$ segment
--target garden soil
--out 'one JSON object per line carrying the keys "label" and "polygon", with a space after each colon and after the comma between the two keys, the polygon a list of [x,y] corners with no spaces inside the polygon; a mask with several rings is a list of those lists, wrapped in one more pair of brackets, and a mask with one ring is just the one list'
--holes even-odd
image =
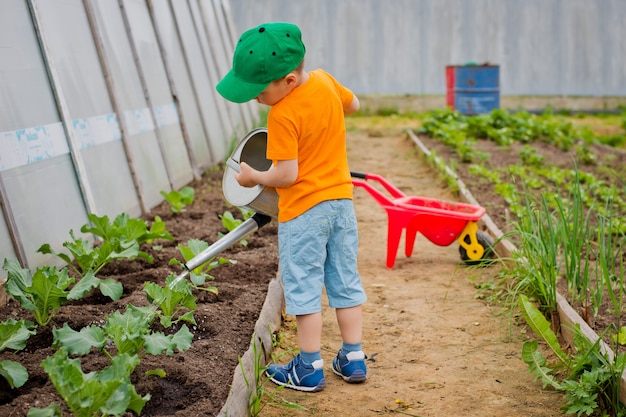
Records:
{"label": "garden soil", "polygon": [[[412,257],[405,257],[402,242],[393,269],[385,267],[387,219],[384,209],[362,188],[355,188],[355,207],[359,224],[359,269],[369,300],[363,305],[364,321],[363,347],[368,357],[368,380],[360,384],[349,384],[333,374],[329,366],[341,342],[332,309],[324,306],[323,356],[328,387],[319,393],[305,393],[289,390],[276,390],[268,380],[261,386],[272,398],[265,396],[261,416],[371,416],[393,414],[416,416],[555,416],[561,414],[562,395],[542,388],[532,377],[520,357],[522,342],[532,336],[524,326],[520,326],[497,305],[492,305],[477,297],[479,283],[494,281],[501,267],[470,268],[461,263],[457,243],[441,248],[418,235]],[[271,223],[248,237],[246,246],[236,244],[219,255],[237,262],[211,270],[219,294],[199,293],[196,325],[188,325],[195,337],[191,349],[168,356],[145,356],[132,377],[138,393],[152,395],[141,415],[190,417],[218,415],[229,394],[239,357],[247,350],[270,283],[277,277],[276,223]],[[184,213],[172,214],[165,202],[144,218],[148,221],[159,214],[175,240],[155,242],[145,250],[155,258],[152,264],[140,259],[111,264],[99,276],[120,280],[125,287],[123,298],[114,302],[96,292],[79,301],[66,303],[49,325],[38,329],[23,352],[0,352],[0,360],[15,360],[27,367],[30,377],[25,386],[13,390],[0,380],[0,416],[26,416],[29,407],[44,407],[52,402],[64,404],[39,364],[52,353],[52,328],[67,324],[75,330],[91,324],[101,325],[107,315],[130,304],[147,305],[142,282],[151,280],[162,285],[169,274],[177,274],[181,270],[168,262],[173,258],[181,259],[176,246],[197,238],[212,244],[224,232],[219,216],[228,210],[240,217],[238,211],[224,202],[220,182],[222,173],[214,169],[192,185],[196,191],[195,201]],[[402,130],[371,129],[351,130],[347,136],[351,170],[380,174],[406,194],[445,200],[456,200],[417,153],[415,146]],[[285,316],[279,334],[280,347],[276,349],[278,363],[288,362],[295,346],[293,317]],[[95,351],[81,359],[84,372],[100,370],[109,362],[104,354]],[[0,311],[0,322],[11,317],[32,319],[32,315],[11,300]],[[166,378],[144,374],[152,368],[164,368]],[[298,404],[302,410],[284,407],[287,402]]]}

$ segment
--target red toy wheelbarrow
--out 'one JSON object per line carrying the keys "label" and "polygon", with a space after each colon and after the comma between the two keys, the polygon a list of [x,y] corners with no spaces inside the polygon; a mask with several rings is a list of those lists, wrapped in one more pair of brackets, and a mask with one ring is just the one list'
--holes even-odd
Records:
{"label": "red toy wheelbarrow", "polygon": [[[381,176],[369,173],[351,172],[353,185],[364,188],[386,210],[388,217],[388,238],[386,266],[391,269],[394,265],[402,231],[406,228],[405,249],[405,256],[410,257],[413,251],[414,243],[417,232],[419,232],[434,244],[441,246],[450,246],[455,240],[459,242],[459,250],[461,258],[466,264],[481,264],[494,257],[493,244],[488,234],[478,230],[477,222],[485,212],[483,207],[467,204],[443,201],[424,197],[407,196]],[[390,194],[392,199],[370,184],[367,180],[377,181]]]}

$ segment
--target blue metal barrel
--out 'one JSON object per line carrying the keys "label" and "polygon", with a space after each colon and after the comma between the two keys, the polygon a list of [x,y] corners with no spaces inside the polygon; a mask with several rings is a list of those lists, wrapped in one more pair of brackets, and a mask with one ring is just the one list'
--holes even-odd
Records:
{"label": "blue metal barrel", "polygon": [[461,113],[470,115],[475,114],[488,113],[500,107],[499,76],[499,66],[485,64],[483,65],[474,65],[450,66],[446,67],[447,99],[447,105]]}

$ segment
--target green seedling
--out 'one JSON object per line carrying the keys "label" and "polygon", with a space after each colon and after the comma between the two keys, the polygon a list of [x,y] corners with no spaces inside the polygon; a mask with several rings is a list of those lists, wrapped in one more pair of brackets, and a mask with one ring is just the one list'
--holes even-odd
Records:
{"label": "green seedling", "polygon": [[[42,362],[42,366],[48,375],[53,384],[75,417],[118,416],[123,414],[126,410],[130,410],[139,416],[144,406],[150,398],[150,394],[140,397],[130,379],[130,376],[139,362],[139,357],[126,354],[120,354],[113,358],[111,365],[99,371],[83,373],[79,359],[69,359],[66,348],[61,348],[52,356],[47,358]],[[46,409],[50,411],[59,410],[59,406],[53,403]],[[35,409],[31,409],[28,416],[34,416]]]}
{"label": "green seedling", "polygon": [[[4,322],[0,323],[0,352],[9,349],[15,351],[24,350],[27,340],[36,333],[34,329],[36,327],[32,321],[22,320],[17,321],[13,319],[9,319]],[[17,362],[9,360],[4,360],[0,362],[0,374],[8,383],[11,388],[18,388],[24,385],[28,379],[28,373],[26,368]]]}
{"label": "green seedling", "polygon": [[[123,354],[144,356],[145,354],[158,355],[165,353],[170,356],[176,350],[183,352],[191,346],[193,336],[184,324],[176,333],[166,336],[160,332],[153,332],[150,328],[157,314],[157,309],[153,306],[139,307],[129,304],[125,312],[116,311],[107,317],[105,323],[102,327],[94,325],[84,327],[79,331],[72,330],[66,323],[61,329],[53,329],[54,345],[62,347],[70,354],[77,355],[84,355],[90,352],[93,347],[100,350],[109,357],[114,358],[112,351],[117,355]],[[109,351],[110,347],[114,346],[115,350]]]}
{"label": "green seedling", "polygon": [[[215,279],[209,272],[217,267],[228,263],[233,264],[238,263],[234,260],[230,260],[222,257],[217,258],[213,257],[191,271],[190,272],[190,280],[195,289],[203,290],[212,293],[217,294],[218,291],[216,287],[212,286],[204,287],[206,281],[211,281]],[[187,246],[180,244],[179,243],[178,248],[186,263],[209,247],[208,243],[204,241],[196,239],[189,239]],[[179,265],[185,269],[184,263],[176,259],[171,259],[169,263],[171,265]]]}
{"label": "green seedling", "polygon": [[166,285],[162,287],[153,282],[144,282],[144,290],[150,303],[159,308],[157,314],[162,325],[166,328],[179,321],[184,321],[192,324],[196,324],[193,314],[197,307],[196,302],[196,298],[192,293],[192,288],[190,283],[186,280],[180,280],[172,288],[170,284],[177,276],[171,273],[166,279]]}
{"label": "green seedling", "polygon": [[46,266],[38,267],[34,273],[21,267],[16,259],[4,259],[3,269],[7,271],[6,291],[8,295],[18,301],[23,308],[33,312],[36,322],[41,326],[47,325],[64,303],[68,301],[70,294],[68,288],[75,280],[68,276],[67,269],[59,269],[53,266]]}
{"label": "green seedling", "polygon": [[194,200],[194,195],[195,191],[192,187],[186,186],[179,191],[173,190],[169,192],[162,191],[159,193],[163,196],[170,206],[170,211],[173,213],[179,213],[184,212],[186,207],[192,204]]}
{"label": "green seedling", "polygon": [[[241,207],[237,207],[241,214],[244,219],[239,219],[235,218],[233,214],[229,211],[224,212],[223,214],[219,216],[223,226],[229,233],[238,227],[246,220],[250,218],[254,213],[254,212],[247,209]],[[242,239],[239,243],[243,246],[247,246],[247,239]],[[224,237],[224,233],[218,232],[218,237],[220,238]]]}

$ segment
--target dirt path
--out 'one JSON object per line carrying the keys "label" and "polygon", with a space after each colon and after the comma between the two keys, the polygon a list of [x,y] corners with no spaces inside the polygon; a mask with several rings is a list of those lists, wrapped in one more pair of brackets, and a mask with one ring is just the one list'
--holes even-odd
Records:
{"label": "dirt path", "polygon": [[[369,379],[361,385],[347,384],[331,372],[330,363],[341,343],[333,311],[326,306],[324,312],[323,357],[325,361],[327,388],[319,393],[307,394],[287,389],[276,392],[276,397],[299,404],[309,411],[299,411],[269,404],[263,410],[260,416],[371,416],[389,414],[420,416],[560,416],[561,394],[542,390],[540,382],[534,382],[520,356],[521,346],[525,336],[521,328],[509,328],[507,318],[499,315],[499,311],[476,299],[475,280],[487,281],[498,273],[498,267],[479,269],[468,268],[459,264],[458,244],[440,248],[418,234],[412,258],[404,257],[402,239],[394,269],[385,268],[387,221],[386,213],[364,189],[355,188],[355,201],[360,233],[359,268],[369,298],[364,307],[364,350],[376,360],[368,362]],[[349,137],[349,155],[352,170],[380,174],[407,194],[455,201],[454,197],[440,185],[433,171],[417,155],[413,144],[402,132],[394,135],[350,132]],[[295,346],[292,318],[288,317],[281,331],[286,337],[286,343]],[[264,387],[271,392],[275,389],[269,381]]]}

